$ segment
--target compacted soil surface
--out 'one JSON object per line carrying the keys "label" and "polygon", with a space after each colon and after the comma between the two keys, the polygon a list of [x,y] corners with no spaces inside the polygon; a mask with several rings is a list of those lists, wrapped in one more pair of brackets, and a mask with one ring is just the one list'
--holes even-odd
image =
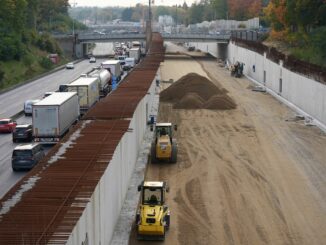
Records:
{"label": "compacted soil surface", "polygon": [[[326,244],[326,135],[316,127],[305,126],[303,121],[295,119],[296,114],[269,94],[251,91],[252,83],[245,78],[230,77],[229,71],[219,66],[215,59],[196,59],[183,57],[185,59],[166,59],[161,68],[162,81],[172,79],[177,83],[179,79],[190,73],[193,80],[194,73],[206,78],[227,95],[227,99],[232,105],[225,108],[218,103],[225,103],[224,99],[215,101],[213,108],[201,109],[209,98],[203,98],[200,91],[189,91],[175,100],[166,101],[169,96],[163,93],[165,100],[160,102],[158,122],[172,122],[178,126],[175,136],[178,142],[178,160],[176,164],[164,163],[149,164],[146,175],[146,180],[166,180],[171,188],[166,200],[171,210],[171,226],[167,232],[165,241],[159,244],[182,244],[186,245],[197,244],[272,244],[298,244],[317,245]],[[130,238],[130,244],[156,244],[159,242],[145,241],[136,241],[135,228]],[[168,83],[161,83],[161,91],[172,86]],[[180,104],[184,103],[186,109],[177,109]],[[208,89],[204,83],[199,89]],[[195,109],[190,105],[193,100]],[[212,98],[220,96],[210,94]]]}

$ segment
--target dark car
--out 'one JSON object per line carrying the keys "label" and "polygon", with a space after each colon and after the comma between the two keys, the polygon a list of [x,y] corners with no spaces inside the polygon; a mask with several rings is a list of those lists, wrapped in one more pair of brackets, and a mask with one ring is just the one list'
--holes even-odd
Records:
{"label": "dark car", "polygon": [[32,125],[28,124],[23,124],[25,125],[17,125],[15,129],[12,134],[13,138],[12,138],[14,143],[20,141],[18,140],[30,141],[28,142],[32,141],[33,138],[32,133]]}
{"label": "dark car", "polygon": [[20,145],[16,147],[13,151],[12,156],[12,167],[13,171],[24,170],[29,170],[33,168],[45,155],[43,148],[40,144],[34,143],[32,144]]}
{"label": "dark car", "polygon": [[0,132],[4,132],[9,133],[13,132],[17,124],[16,121],[15,121],[11,119],[0,119]]}

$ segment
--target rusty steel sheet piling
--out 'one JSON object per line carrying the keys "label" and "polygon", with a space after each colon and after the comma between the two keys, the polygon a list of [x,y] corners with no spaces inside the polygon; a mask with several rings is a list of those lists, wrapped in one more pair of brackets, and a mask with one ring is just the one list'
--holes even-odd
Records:
{"label": "rusty steel sheet piling", "polygon": [[152,44],[146,57],[126,78],[113,93],[103,99],[92,108],[88,112],[77,125],[73,126],[69,133],[55,146],[43,160],[10,190],[0,201],[0,243],[8,245],[29,244],[65,244],[83,212],[101,178],[109,165],[115,150],[121,139],[128,130],[130,121],[138,104],[146,94],[154,79],[160,64],[164,58],[163,40],[157,32],[152,39]]}

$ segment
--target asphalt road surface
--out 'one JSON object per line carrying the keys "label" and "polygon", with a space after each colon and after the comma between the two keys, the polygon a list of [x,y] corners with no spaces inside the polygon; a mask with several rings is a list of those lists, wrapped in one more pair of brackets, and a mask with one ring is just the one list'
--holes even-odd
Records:
{"label": "asphalt road surface", "polygon": [[69,83],[79,77],[81,74],[91,70],[92,67],[97,66],[103,61],[98,58],[96,63],[91,63],[87,60],[85,60],[76,64],[74,69],[66,69],[60,70],[45,77],[41,78],[0,95],[0,118],[7,118],[12,116],[19,111],[23,110],[23,106],[25,101],[31,99],[38,99],[42,98],[45,92],[49,92],[58,90],[59,85]]}

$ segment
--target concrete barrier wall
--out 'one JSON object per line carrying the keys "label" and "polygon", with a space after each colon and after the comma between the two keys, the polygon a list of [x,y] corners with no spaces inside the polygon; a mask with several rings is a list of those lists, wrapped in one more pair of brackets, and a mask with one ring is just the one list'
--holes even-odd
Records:
{"label": "concrete barrier wall", "polygon": [[291,71],[283,67],[283,63],[281,60],[278,64],[266,58],[266,56],[246,49],[238,46],[231,42],[229,43],[228,50],[228,60],[233,63],[237,61],[245,63],[244,74],[264,85],[273,92],[280,97],[312,117],[315,119],[317,124],[323,128],[326,126],[326,86],[323,84],[311,79]]}
{"label": "concrete barrier wall", "polygon": [[196,42],[192,43],[191,41],[190,45],[192,45],[197,49],[201,50],[203,52],[208,53],[215,57],[218,57],[217,43],[201,43]]}
{"label": "concrete barrier wall", "polygon": [[154,80],[147,94],[138,105],[130,124],[129,128],[129,132],[125,133],[115,151],[112,159],[94,192],[92,197],[80,219],[74,229],[67,243],[68,245],[93,244],[109,244],[112,238],[113,232],[120,213],[121,208],[123,204],[128,187],[130,178],[134,168],[137,158],[138,152],[142,143],[148,118],[148,114],[153,102],[155,90],[155,80]]}

